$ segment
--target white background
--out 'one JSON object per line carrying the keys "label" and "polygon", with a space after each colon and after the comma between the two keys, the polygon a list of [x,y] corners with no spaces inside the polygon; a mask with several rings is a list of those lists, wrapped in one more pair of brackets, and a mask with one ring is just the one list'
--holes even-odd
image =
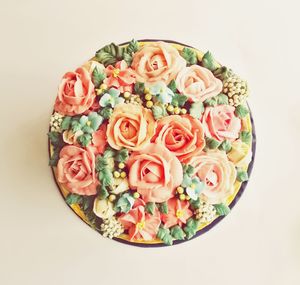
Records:
{"label": "white background", "polygon": [[[0,177],[0,284],[44,284],[174,284],[274,284],[300,284],[300,231],[299,142],[300,136],[299,51],[299,6],[296,1],[193,1],[189,0],[179,1],[129,1],[114,0],[98,1],[32,1],[0,0],[0,94],[1,98]],[[137,39],[148,38],[172,39],[189,44],[205,51],[209,48],[223,64],[230,66],[243,77],[248,79],[251,89],[251,97],[249,101],[255,120],[258,138],[256,159],[253,173],[245,193],[230,215],[211,231],[194,240],[175,247],[142,249],[128,246],[103,238],[74,215],[62,199],[57,189],[48,166],[47,141],[46,135],[48,122],[61,76],[68,70],[72,70],[92,56],[97,49],[112,41],[119,43],[133,38]]]}

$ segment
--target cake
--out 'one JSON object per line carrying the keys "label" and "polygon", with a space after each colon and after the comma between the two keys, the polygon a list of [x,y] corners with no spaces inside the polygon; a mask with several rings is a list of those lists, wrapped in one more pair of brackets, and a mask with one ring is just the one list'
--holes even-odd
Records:
{"label": "cake", "polygon": [[247,83],[229,68],[220,64],[209,51],[205,53],[189,46],[171,41],[146,40],[132,41],[118,45],[113,43],[105,46],[96,52],[94,57],[74,70],[64,74],[59,85],[49,128],[49,162],[56,182],[65,201],[82,220],[105,237],[133,245],[146,246],[160,246],[180,243],[200,235],[212,227],[228,214],[244,190],[252,168],[255,149],[255,135],[252,117],[246,100],[249,92]]}

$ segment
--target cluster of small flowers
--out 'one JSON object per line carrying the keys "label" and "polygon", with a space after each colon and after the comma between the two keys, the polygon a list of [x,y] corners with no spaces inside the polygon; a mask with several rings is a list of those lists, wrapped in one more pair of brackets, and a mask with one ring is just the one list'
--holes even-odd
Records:
{"label": "cluster of small flowers", "polygon": [[248,95],[248,89],[247,82],[243,80],[236,75],[232,75],[234,76],[230,77],[224,81],[224,85],[223,92],[224,93],[229,97],[229,104],[233,106],[236,106],[244,102],[245,100]]}
{"label": "cluster of small flowers", "polygon": [[124,229],[121,223],[117,221],[115,217],[113,217],[109,219],[105,219],[101,225],[100,228],[101,231],[103,236],[111,239],[118,236],[124,232]]}
{"label": "cluster of small flowers", "polygon": [[52,132],[61,132],[61,126],[64,116],[56,112],[53,114],[52,115],[50,119],[50,127]]}
{"label": "cluster of small flowers", "polygon": [[201,223],[208,223],[212,221],[216,216],[216,211],[213,205],[209,204],[206,202],[202,200],[201,200],[199,209],[196,210],[196,220],[197,218],[200,222]]}

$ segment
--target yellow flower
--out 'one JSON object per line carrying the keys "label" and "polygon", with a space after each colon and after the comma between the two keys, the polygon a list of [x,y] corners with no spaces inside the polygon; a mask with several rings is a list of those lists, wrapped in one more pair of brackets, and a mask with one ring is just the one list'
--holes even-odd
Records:
{"label": "yellow flower", "polygon": [[236,166],[240,167],[245,166],[251,161],[251,157],[252,153],[249,145],[245,143],[240,140],[237,140],[232,143],[232,148],[230,152],[227,155],[230,161],[232,161],[235,165]]}

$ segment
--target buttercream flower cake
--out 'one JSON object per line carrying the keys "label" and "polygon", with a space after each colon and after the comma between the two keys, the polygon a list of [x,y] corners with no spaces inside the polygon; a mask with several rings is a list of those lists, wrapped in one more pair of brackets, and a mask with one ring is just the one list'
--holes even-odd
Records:
{"label": "buttercream flower cake", "polygon": [[95,57],[73,71],[68,72],[62,77],[50,122],[49,139],[50,162],[57,184],[67,204],[88,224],[105,237],[137,245],[171,245],[187,240],[204,232],[227,215],[246,185],[253,161],[254,135],[250,113],[245,101],[248,95],[247,83],[230,69],[219,64],[209,52],[203,53],[193,48],[178,43],[151,40],[133,41],[120,45],[110,44],[97,51]]}

